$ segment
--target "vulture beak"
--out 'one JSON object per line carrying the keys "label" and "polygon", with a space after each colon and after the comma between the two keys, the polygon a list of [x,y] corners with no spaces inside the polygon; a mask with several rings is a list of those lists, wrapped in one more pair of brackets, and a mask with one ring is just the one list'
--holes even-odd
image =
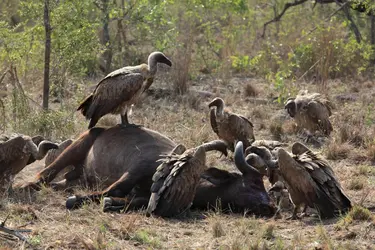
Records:
{"label": "vulture beak", "polygon": [[223,105],[224,101],[222,99],[217,97],[218,98],[214,98],[208,105],[209,108],[214,107],[218,107],[222,105]]}

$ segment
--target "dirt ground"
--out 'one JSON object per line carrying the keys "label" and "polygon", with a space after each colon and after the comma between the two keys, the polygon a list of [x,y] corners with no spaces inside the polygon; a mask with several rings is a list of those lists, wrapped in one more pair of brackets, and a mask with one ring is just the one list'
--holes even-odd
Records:
{"label": "dirt ground", "polygon": [[[285,89],[293,95],[300,89],[319,91],[327,96],[335,105],[331,119],[334,129],[331,138],[327,139],[322,147],[316,150],[326,156],[347,194],[355,204],[366,208],[358,207],[348,215],[334,219],[321,221],[316,217],[312,216],[296,221],[284,220],[291,212],[282,213],[283,218],[278,220],[261,218],[255,218],[250,215],[232,214],[223,214],[220,210],[203,212],[194,211],[192,219],[184,220],[147,218],[142,211],[124,214],[110,213],[102,213],[101,205],[87,204],[81,209],[71,211],[65,210],[65,200],[71,194],[62,192],[56,192],[47,187],[38,192],[20,200],[4,199],[0,200],[0,221],[9,215],[6,226],[12,228],[20,227],[30,229],[32,233],[24,233],[28,238],[31,246],[0,234],[0,249],[21,249],[25,248],[44,249],[375,249],[375,111],[375,83],[367,81],[358,82],[348,81],[330,81],[324,90],[319,84],[298,83],[286,84]],[[192,147],[216,137],[209,123],[207,103],[216,96],[222,97],[230,109],[249,118],[254,123],[256,139],[277,139],[290,144],[303,139],[296,135],[292,120],[288,118],[282,104],[277,102],[277,93],[273,86],[259,79],[233,78],[227,81],[221,81],[207,77],[193,83],[191,89],[196,90],[185,96],[176,97],[160,91],[155,91],[152,96],[147,96],[141,105],[135,106],[130,120],[136,123],[163,133],[175,141]],[[16,183],[33,180],[36,172],[43,167],[43,161],[28,166],[17,176]],[[208,165],[236,171],[233,163],[216,154],[210,154]],[[111,116],[101,122],[112,124],[118,122],[119,117]],[[153,88],[171,88],[166,84],[155,82]],[[89,190],[76,190],[75,193],[83,193]],[[75,117],[84,120],[78,112]],[[75,135],[85,130],[75,131]]]}

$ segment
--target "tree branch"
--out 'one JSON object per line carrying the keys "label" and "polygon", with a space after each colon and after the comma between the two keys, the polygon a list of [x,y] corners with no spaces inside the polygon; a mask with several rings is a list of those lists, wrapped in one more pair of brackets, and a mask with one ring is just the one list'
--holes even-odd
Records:
{"label": "tree branch", "polygon": [[261,36],[263,38],[264,38],[266,30],[266,27],[271,23],[279,21],[281,18],[290,7],[296,6],[304,3],[308,1],[309,0],[301,0],[297,1],[297,0],[293,3],[286,3],[284,6],[284,8],[280,14],[279,14],[271,20],[265,23],[263,27],[263,32]]}
{"label": "tree branch", "polygon": [[0,231],[16,237],[21,240],[29,244],[29,243],[25,237],[21,234],[19,233],[22,232],[31,232],[31,230],[25,229],[10,229],[6,227],[5,228],[5,223],[7,220],[9,216],[9,213],[8,215],[2,223],[0,223]]}
{"label": "tree branch", "polygon": [[353,31],[355,35],[358,44],[359,43],[360,43],[362,39],[362,37],[358,28],[354,22],[350,14],[350,11],[347,5],[348,2],[347,2],[343,4],[340,1],[336,0],[336,4],[340,6],[345,14],[346,18],[349,20],[351,28]]}

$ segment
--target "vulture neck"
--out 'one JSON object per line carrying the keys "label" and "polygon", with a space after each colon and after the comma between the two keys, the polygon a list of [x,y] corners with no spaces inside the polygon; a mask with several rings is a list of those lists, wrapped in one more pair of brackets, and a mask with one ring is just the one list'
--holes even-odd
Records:
{"label": "vulture neck", "polygon": [[223,102],[219,102],[218,106],[217,104],[216,114],[217,116],[222,117],[224,116],[224,104]]}
{"label": "vulture neck", "polygon": [[148,58],[148,68],[149,74],[150,76],[154,76],[156,74],[157,70],[157,64],[158,62],[156,58],[152,56]]}

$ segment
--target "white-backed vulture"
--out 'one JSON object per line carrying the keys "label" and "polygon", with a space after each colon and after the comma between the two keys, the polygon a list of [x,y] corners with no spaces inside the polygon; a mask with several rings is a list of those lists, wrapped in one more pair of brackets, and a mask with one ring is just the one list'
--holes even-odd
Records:
{"label": "white-backed vulture", "polygon": [[294,98],[289,98],[286,102],[284,107],[292,118],[294,118],[296,123],[299,128],[303,128],[307,130],[313,134],[317,131],[322,132],[325,136],[329,136],[332,130],[333,130],[332,125],[329,119],[332,113],[332,105],[330,101],[324,98],[318,93],[309,93],[306,91],[300,91],[298,95]]}
{"label": "white-backed vulture", "polygon": [[225,106],[224,100],[220,98],[215,98],[208,104],[209,108],[216,107],[216,111],[215,109],[210,109],[210,121],[213,131],[217,134],[219,138],[225,141],[228,145],[228,149],[234,152],[234,144],[238,141],[242,141],[246,149],[255,139],[253,129],[253,124],[245,117],[241,115],[233,113],[226,109]]}
{"label": "white-backed vulture", "polygon": [[318,155],[310,150],[304,145],[300,143],[293,143],[292,150],[293,156],[281,148],[278,151],[278,165],[280,169],[280,173],[284,180],[290,194],[291,199],[294,204],[294,210],[291,218],[296,219],[299,208],[303,206],[305,212],[307,207],[318,209],[317,210],[321,218],[331,218],[346,212],[352,207],[351,202],[344,192],[332,169],[327,162]]}
{"label": "white-backed vulture", "polygon": [[22,135],[18,135],[15,137],[7,137],[3,136],[3,142],[0,143],[0,183],[4,184],[9,181],[27,165],[32,163],[36,160],[42,159],[50,149],[58,148],[58,146],[51,142],[44,140],[41,136],[37,136],[32,138],[28,136]]}
{"label": "white-backed vulture", "polygon": [[127,115],[130,111],[133,104],[137,102],[143,92],[148,89],[153,82],[154,77],[157,71],[157,63],[163,63],[172,67],[172,63],[162,52],[152,52],[148,58],[148,64],[143,64],[136,66],[128,66],[114,71],[110,73],[98,83],[93,93],[86,98],[78,107],[77,111],[81,110],[81,113],[88,119],[90,119],[89,128],[94,127],[100,118],[109,113],[121,115],[121,124],[125,126],[130,126],[135,124],[129,124]]}
{"label": "white-backed vulture", "polygon": [[[56,160],[59,155],[69,146],[73,143],[73,140],[69,139],[68,139],[58,144],[58,149],[53,149],[49,150],[45,157],[45,167],[47,167]],[[75,172],[71,170],[73,170],[76,168],[72,165],[68,166],[67,165],[66,170],[67,170],[64,175],[63,175],[65,179],[72,179],[72,177],[70,176],[65,176],[73,173]],[[81,170],[83,169],[81,168],[80,168]]]}
{"label": "white-backed vulture", "polygon": [[185,147],[181,145],[176,146],[170,155],[166,155],[164,158],[157,161],[163,162],[158,167],[152,179],[153,183],[151,187],[151,196],[148,204],[146,216],[153,214],[164,217],[171,217],[178,216],[188,211],[192,203],[202,174],[206,168],[206,152],[216,150],[221,152],[226,155],[227,153],[227,146],[223,141],[217,140],[202,145],[192,149],[185,151]]}

